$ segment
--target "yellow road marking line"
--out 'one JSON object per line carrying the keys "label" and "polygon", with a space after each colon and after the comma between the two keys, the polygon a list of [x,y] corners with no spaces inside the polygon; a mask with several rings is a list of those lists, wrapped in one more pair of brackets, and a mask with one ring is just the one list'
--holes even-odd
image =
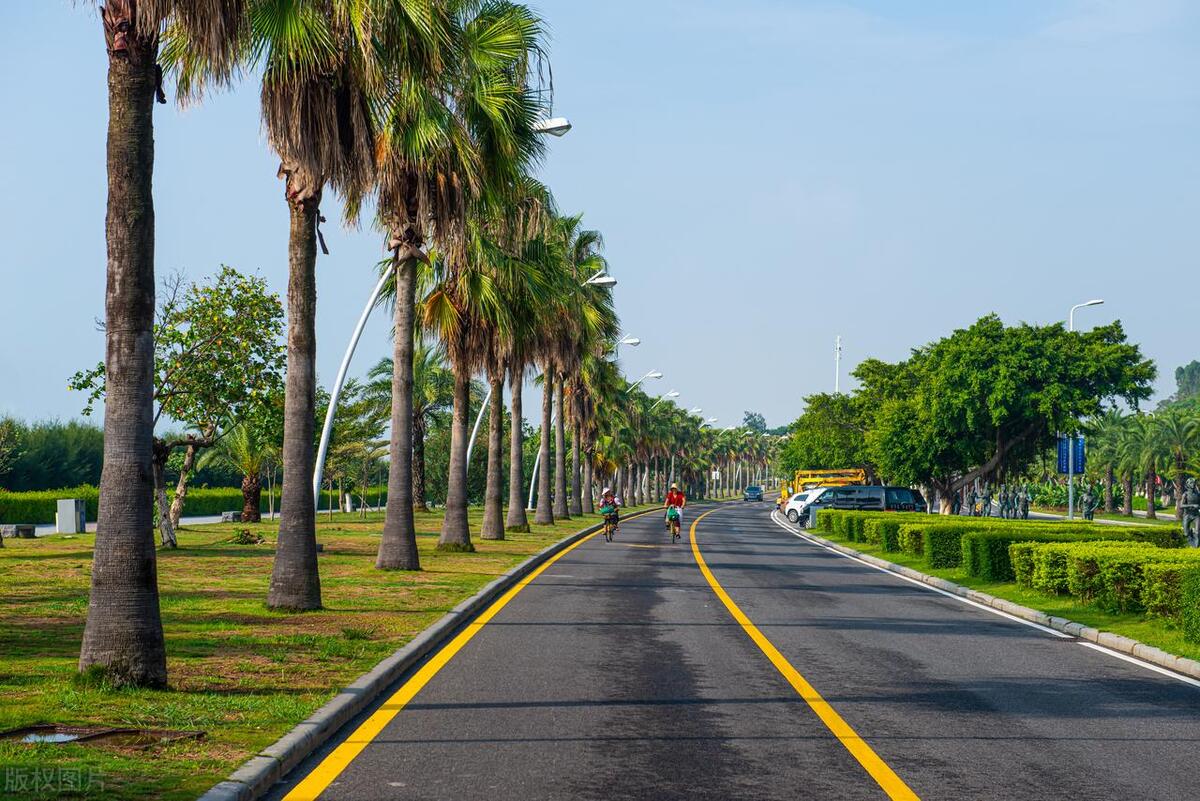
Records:
{"label": "yellow road marking line", "polygon": [[699,548],[696,533],[699,522],[718,509],[714,509],[699,516],[690,526],[691,548],[700,570],[715,593],[736,621],[839,741],[879,785],[890,798],[919,801],[918,797],[809,683],[742,611],[722,587],[706,564]]}
{"label": "yellow road marking line", "polygon": [[[549,559],[521,580],[469,623],[447,644],[438,651],[407,681],[284,797],[284,801],[314,801],[384,729],[388,724],[486,624],[491,620],[523,589],[557,561],[601,532],[597,531],[582,538]],[[627,520],[657,510],[634,513]]]}

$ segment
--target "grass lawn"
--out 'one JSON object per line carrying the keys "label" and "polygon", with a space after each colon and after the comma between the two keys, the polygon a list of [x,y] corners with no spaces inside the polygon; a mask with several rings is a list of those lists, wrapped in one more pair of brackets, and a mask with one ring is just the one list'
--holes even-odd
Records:
{"label": "grass lawn", "polygon": [[[475,539],[476,553],[440,553],[435,548],[441,513],[417,514],[421,573],[384,572],[373,569],[383,514],[319,516],[318,539],[326,548],[320,558],[324,610],[300,614],[271,612],[265,606],[278,523],[210,525],[181,529],[178,551],[159,551],[158,569],[171,689],[165,691],[119,690],[78,681],[76,667],[87,605],[94,535],[4,541],[0,561],[0,731],[36,723],[89,724],[205,731],[205,738],[141,750],[102,746],[0,743],[0,797],[7,799],[193,799],[313,712],[332,695],[504,571],[548,545],[599,520],[598,516],[578,518],[496,542]],[[267,540],[261,545],[234,545],[231,538],[243,528],[259,533]],[[472,532],[478,533],[482,510],[472,510]]]}
{"label": "grass lawn", "polygon": [[1052,615],[1069,619],[1087,626],[1125,636],[1170,653],[1200,661],[1200,644],[1185,641],[1182,632],[1172,621],[1147,617],[1137,613],[1112,614],[1082,603],[1070,596],[1050,595],[1010,583],[988,582],[969,575],[961,568],[936,569],[928,566],[923,558],[902,552],[886,552],[878,545],[860,542],[851,542],[841,537],[825,532],[817,532],[820,536],[864,553],[998,597]]}

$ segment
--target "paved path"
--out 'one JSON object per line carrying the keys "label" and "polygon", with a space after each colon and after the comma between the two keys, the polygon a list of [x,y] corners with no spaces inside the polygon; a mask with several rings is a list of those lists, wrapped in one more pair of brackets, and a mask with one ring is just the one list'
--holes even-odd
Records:
{"label": "paved path", "polygon": [[[376,720],[387,721],[372,739],[312,758],[272,795],[294,801],[314,789],[324,801],[380,799],[874,799],[890,797],[936,799],[1182,799],[1198,797],[1193,759],[1200,741],[1200,688],[1046,630],[1003,617],[825,550],[774,521],[766,504],[735,503],[708,514],[695,529],[697,548],[712,574],[709,583],[689,542],[670,546],[656,517],[626,522],[615,543],[593,538],[557,560],[482,627],[406,704],[394,700]],[[688,507],[689,521],[712,507]]]}

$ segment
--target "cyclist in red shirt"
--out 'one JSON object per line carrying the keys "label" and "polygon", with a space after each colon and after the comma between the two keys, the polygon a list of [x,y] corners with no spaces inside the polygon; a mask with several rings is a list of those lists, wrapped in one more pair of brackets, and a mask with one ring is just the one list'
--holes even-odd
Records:
{"label": "cyclist in red shirt", "polygon": [[664,524],[669,528],[669,523],[667,519],[667,513],[672,506],[677,507],[679,511],[680,525],[682,529],[682,512],[686,504],[686,498],[683,492],[679,490],[678,484],[672,483],[664,504]]}

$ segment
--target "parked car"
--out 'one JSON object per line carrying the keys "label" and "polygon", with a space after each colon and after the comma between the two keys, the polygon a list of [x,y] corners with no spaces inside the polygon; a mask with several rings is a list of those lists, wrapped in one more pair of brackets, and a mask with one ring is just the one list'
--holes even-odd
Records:
{"label": "parked car", "polygon": [[891,511],[928,512],[928,505],[919,491],[907,487],[852,485],[828,489],[818,498],[811,501],[800,514],[798,522],[806,523],[810,508],[861,511]]}
{"label": "parked car", "polygon": [[763,490],[761,486],[749,486],[744,491],[744,501],[756,501],[761,502],[763,499]]}
{"label": "parked car", "polygon": [[793,494],[784,506],[783,511],[788,520],[795,524],[800,522],[802,517],[806,516],[808,506],[831,488],[818,487]]}

